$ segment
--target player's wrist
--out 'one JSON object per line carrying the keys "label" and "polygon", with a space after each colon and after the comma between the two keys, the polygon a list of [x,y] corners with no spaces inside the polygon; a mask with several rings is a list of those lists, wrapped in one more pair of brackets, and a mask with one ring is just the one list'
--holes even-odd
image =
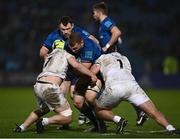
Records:
{"label": "player's wrist", "polygon": [[108,42],[105,47],[108,49],[110,46],[110,44]]}

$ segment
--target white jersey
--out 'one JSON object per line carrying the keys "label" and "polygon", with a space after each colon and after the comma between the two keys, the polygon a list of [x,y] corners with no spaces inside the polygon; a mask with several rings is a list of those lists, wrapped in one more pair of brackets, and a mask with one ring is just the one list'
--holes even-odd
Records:
{"label": "white jersey", "polygon": [[115,52],[114,53],[110,53],[108,54],[102,55],[96,60],[96,64],[100,64],[100,71],[105,82],[105,85],[108,86],[116,84],[119,84],[121,82],[128,81],[132,80],[133,82],[135,79],[131,73],[131,66],[129,60],[124,56],[119,53]]}
{"label": "white jersey", "polygon": [[63,79],[66,77],[66,73],[68,68],[68,63],[67,59],[71,57],[72,55],[68,53],[64,50],[60,49],[54,49],[47,57],[45,60],[43,67],[43,71],[41,72],[37,78],[38,80],[40,77],[47,76],[55,76],[59,77]]}
{"label": "white jersey", "polygon": [[96,63],[101,65],[100,71],[104,79],[105,83],[105,88],[100,96],[97,101],[97,105],[100,107],[114,107],[121,102],[121,101],[126,100],[135,105],[138,106],[149,100],[149,98],[135,80],[135,79],[131,72],[131,66],[129,60],[124,56],[116,52],[114,53],[106,54],[99,57],[96,62]]}

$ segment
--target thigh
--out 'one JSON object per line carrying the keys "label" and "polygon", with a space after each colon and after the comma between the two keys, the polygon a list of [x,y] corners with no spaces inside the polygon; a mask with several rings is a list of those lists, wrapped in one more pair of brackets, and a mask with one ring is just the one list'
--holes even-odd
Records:
{"label": "thigh", "polygon": [[45,102],[48,106],[50,110],[54,110],[56,108],[64,106],[67,102],[67,101],[65,97],[64,93],[62,93],[59,86],[57,85],[51,85],[45,90],[44,90],[43,94],[43,98]]}
{"label": "thigh", "polygon": [[97,102],[97,106],[103,108],[112,108],[119,104],[121,102],[121,98],[119,92],[119,87],[117,86],[113,86],[115,87],[106,87],[105,89],[99,97],[96,102]]}
{"label": "thigh", "polygon": [[138,84],[139,83],[133,82],[135,83],[130,83],[131,87],[130,86],[131,89],[130,90],[131,94],[130,95],[127,99],[130,103],[132,103],[137,106],[138,106],[151,99],[149,99],[149,98],[144,91]]}
{"label": "thigh", "polygon": [[38,107],[41,109],[45,107],[47,107],[47,105],[44,100],[42,96],[42,94],[44,90],[45,88],[46,90],[46,85],[41,85],[43,84],[36,83],[34,86],[34,92],[37,102]]}
{"label": "thigh", "polygon": [[63,81],[61,85],[60,86],[61,91],[65,94],[68,94],[70,90],[71,81]]}

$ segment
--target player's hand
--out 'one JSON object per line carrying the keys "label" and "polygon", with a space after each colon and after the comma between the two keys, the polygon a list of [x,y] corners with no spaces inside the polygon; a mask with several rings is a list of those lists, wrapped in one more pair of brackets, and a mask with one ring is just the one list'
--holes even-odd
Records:
{"label": "player's hand", "polygon": [[96,75],[92,75],[94,76],[91,76],[91,85],[95,85],[97,81],[97,79],[98,79]]}
{"label": "player's hand", "polygon": [[103,52],[107,52],[107,47],[102,47]]}

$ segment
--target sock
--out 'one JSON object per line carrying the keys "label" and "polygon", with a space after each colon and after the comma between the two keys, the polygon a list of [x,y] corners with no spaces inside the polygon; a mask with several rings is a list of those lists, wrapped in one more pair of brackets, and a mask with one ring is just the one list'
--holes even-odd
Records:
{"label": "sock", "polygon": [[97,120],[93,111],[91,107],[88,107],[90,106],[86,103],[85,102],[80,110],[79,108],[80,112],[81,112],[86,116],[87,116],[92,123],[97,129],[98,127],[98,125]]}
{"label": "sock", "polygon": [[42,123],[43,127],[44,126],[48,125],[48,118],[43,118]]}
{"label": "sock", "polygon": [[23,124],[19,126],[21,128],[21,132],[25,131],[27,129],[23,126],[25,125]]}
{"label": "sock", "polygon": [[89,103],[88,104],[88,105],[92,110],[96,118],[98,125],[98,129],[99,127],[100,132],[106,132],[107,129],[106,124],[103,119],[99,118],[98,117],[94,111],[94,106]]}
{"label": "sock", "polygon": [[117,123],[120,121],[121,117],[119,116],[114,116],[113,119],[114,122]]}
{"label": "sock", "polygon": [[135,105],[131,103],[135,110],[138,118],[139,116],[142,111],[141,109],[140,109]]}
{"label": "sock", "polygon": [[172,125],[168,125],[167,127],[166,125],[166,130],[171,131],[176,130]]}

